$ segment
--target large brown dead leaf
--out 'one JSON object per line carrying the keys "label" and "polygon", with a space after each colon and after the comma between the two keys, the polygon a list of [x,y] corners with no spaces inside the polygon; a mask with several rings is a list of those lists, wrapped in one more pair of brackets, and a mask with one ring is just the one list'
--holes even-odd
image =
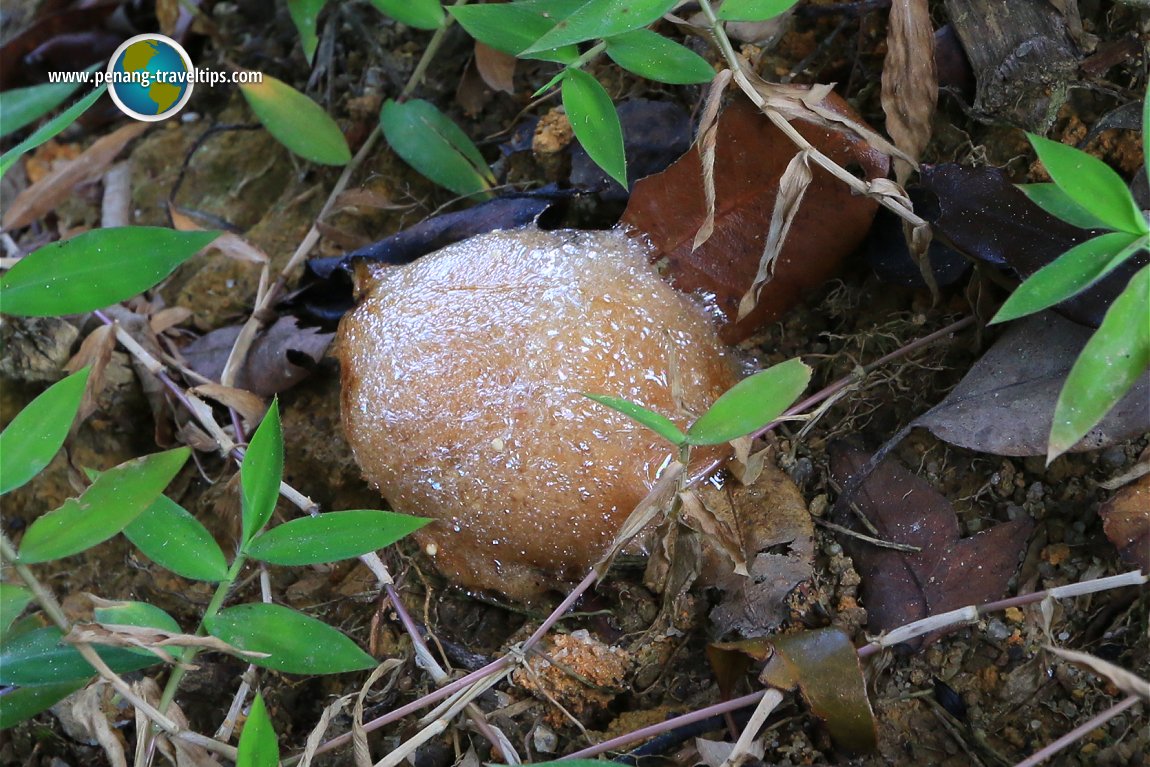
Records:
{"label": "large brown dead leaf", "polygon": [[[235,388],[247,390],[261,396],[270,396],[289,389],[307,377],[326,351],[334,334],[320,332],[313,328],[300,328],[294,318],[286,317],[278,320],[260,333],[253,342],[244,365],[237,373],[234,383]],[[201,375],[218,382],[241,329],[240,325],[216,329],[194,341],[181,351],[191,368]]]}
{"label": "large brown dead leaf", "polygon": [[[862,580],[861,592],[868,615],[868,629],[876,634],[934,614],[1001,598],[1034,526],[1029,517],[1002,523],[968,538],[960,538],[960,530],[950,502],[925,481],[912,474],[895,461],[887,459],[872,472],[850,499],[867,516],[880,540],[918,547],[919,552],[905,552],[882,547],[848,536],[839,536],[844,548],[852,557]],[[840,444],[831,448],[832,475],[843,486],[866,465],[869,455],[859,450]],[[836,521],[849,526],[854,516],[840,503]]]}
{"label": "large brown dead leaf", "polygon": [[[714,234],[693,251],[695,236],[708,217],[699,147],[693,148],[665,171],[637,182],[622,221],[653,243],[653,256],[681,291],[711,293],[728,321],[721,334],[729,342],[739,341],[782,314],[836,273],[842,259],[855,248],[867,231],[877,206],[871,199],[853,196],[848,187],[817,167],[774,268],[773,277],[760,288],[758,305],[743,319],[735,322],[740,299],[753,284],[764,250],[780,179],[798,149],[754,106],[741,96],[719,116],[714,174],[716,196]],[[796,120],[795,127],[822,152],[844,167],[858,167],[869,180],[887,175],[889,158],[861,139],[833,129]],[[822,102],[845,114],[851,109],[833,92]]]}
{"label": "large brown dead leaf", "polygon": [[[933,46],[934,38],[927,0],[893,0],[890,12],[887,41],[887,52],[884,60],[881,79],[881,100],[886,119],[886,128],[896,146],[917,161],[931,136],[931,125],[938,94],[938,84]],[[903,160],[895,160],[896,180],[902,184],[910,174],[912,167]]]}
{"label": "large brown dead leaf", "polygon": [[1103,528],[1107,537],[1118,550],[1122,560],[1137,567],[1144,573],[1150,573],[1150,474],[1144,475],[1122,489],[1100,506],[1099,514],[1103,520]]}

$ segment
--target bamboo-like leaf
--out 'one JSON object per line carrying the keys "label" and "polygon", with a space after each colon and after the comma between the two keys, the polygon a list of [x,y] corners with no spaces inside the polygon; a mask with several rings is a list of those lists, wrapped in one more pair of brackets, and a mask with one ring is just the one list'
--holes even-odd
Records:
{"label": "bamboo-like leaf", "polygon": [[783,413],[805,389],[810,380],[811,369],[799,359],[795,358],[778,364],[744,379],[722,395],[687,431],[687,443],[694,445],[720,444],[751,433],[766,425]]}
{"label": "bamboo-like leaf", "polygon": [[0,312],[23,316],[50,316],[82,313],[102,308],[134,296],[152,287],[167,276],[178,266],[216,238],[219,232],[182,232],[158,227],[123,227],[92,230],[69,239],[44,246],[22,259],[0,278]]}
{"label": "bamboo-like leaf", "polygon": [[1057,304],[1090,287],[1126,259],[1116,257],[1125,252],[1132,254],[1134,244],[1147,238],[1125,232],[1111,232],[1091,239],[1076,246],[1028,277],[1010,296],[990,322],[997,323],[1028,315]]}
{"label": "bamboo-like leaf", "polygon": [[245,551],[248,556],[274,564],[292,566],[332,562],[355,557],[383,548],[429,523],[431,520],[407,515],[375,510],[349,510],[296,519],[267,530],[250,541]]}
{"label": "bamboo-like leaf", "polygon": [[312,63],[318,43],[317,28],[317,19],[327,0],[287,0],[288,11],[299,34],[302,48],[309,63]]}
{"label": "bamboo-like leaf", "polygon": [[1150,269],[1150,265],[1137,272],[1106,313],[1101,325],[1086,344],[1069,373],[1055,408],[1048,450],[1048,463],[1074,445],[1096,425],[1150,367]]}
{"label": "bamboo-like leaf", "polygon": [[584,393],[586,397],[598,403],[615,410],[623,414],[677,446],[683,444],[686,440],[686,436],[669,418],[630,401],[603,395]]}
{"label": "bamboo-like leaf", "polygon": [[[81,682],[95,675],[96,671],[80,654],[73,645],[62,642],[62,632],[53,625],[6,638],[0,647],[0,684],[23,686],[54,685],[69,682]],[[121,648],[94,646],[97,653],[115,672],[124,673],[160,663],[159,658],[151,654],[145,655]]]}
{"label": "bamboo-like leaf", "polygon": [[578,59],[580,53],[575,45],[567,45],[522,56],[523,51],[544,34],[555,24],[556,18],[563,18],[582,4],[583,0],[560,0],[560,2],[536,3],[515,2],[511,3],[452,5],[448,11],[473,38],[495,49],[513,55],[568,64]]}
{"label": "bamboo-like leaf", "polygon": [[273,400],[272,404],[248,446],[241,467],[242,501],[242,544],[246,545],[267,523],[273,512],[278,499],[283,469],[283,447],[282,428],[279,413],[278,400]]}
{"label": "bamboo-like leaf", "polygon": [[464,132],[430,102],[416,99],[401,103],[389,99],[383,106],[380,117],[383,133],[392,149],[410,165],[427,178],[461,196],[486,195],[496,181],[481,154]]}
{"label": "bamboo-like leaf", "polygon": [[0,638],[6,633],[16,619],[33,598],[32,592],[25,587],[9,583],[0,583]]}
{"label": "bamboo-like leaf", "polygon": [[87,680],[80,680],[48,685],[17,688],[6,692],[0,699],[0,730],[5,730],[51,707],[85,685]]}
{"label": "bamboo-like leaf", "polygon": [[677,0],[588,0],[522,52],[528,54],[595,39],[610,37],[648,26],[660,18],[677,4]]}
{"label": "bamboo-like leaf", "polygon": [[275,731],[261,694],[257,693],[254,699],[239,740],[236,767],[277,767],[279,763],[279,747]]}
{"label": "bamboo-like leaf", "polygon": [[205,619],[205,626],[210,634],[242,650],[267,653],[268,657],[250,659],[253,664],[289,673],[310,674],[324,674],[367,669],[375,666],[375,661],[344,634],[322,622],[280,605],[259,603],[250,603],[227,608]]}
{"label": "bamboo-like leaf", "polygon": [[314,101],[280,80],[264,74],[261,82],[242,84],[240,88],[251,109],[270,134],[292,152],[312,162],[330,165],[345,165],[352,157],[344,135],[334,120]]}
{"label": "bamboo-like leaf", "polygon": [[120,601],[101,607],[96,607],[93,612],[96,621],[108,625],[118,625],[154,628],[173,634],[177,634],[181,632],[178,622],[162,609],[146,602],[132,601]]}
{"label": "bamboo-like leaf", "polygon": [[1032,134],[1027,135],[1043,165],[1055,183],[1080,206],[1111,228],[1135,234],[1146,234],[1150,229],[1120,176],[1106,164],[1094,157],[1073,147]]}
{"label": "bamboo-like leaf", "polygon": [[1107,225],[1072,199],[1069,195],[1056,184],[1052,183],[1017,184],[1018,189],[1037,205],[1053,215],[1075,226],[1085,229],[1109,229]]}
{"label": "bamboo-like leaf", "polygon": [[370,0],[371,4],[384,14],[406,25],[421,29],[436,29],[444,23],[445,15],[439,0]]}
{"label": "bamboo-like leaf", "polygon": [[106,84],[100,86],[63,112],[40,127],[27,138],[0,156],[0,177],[2,177],[23,154],[41,145],[57,135],[72,124],[103,95],[107,88]]}
{"label": "bamboo-like leaf", "polygon": [[717,13],[718,19],[726,21],[764,21],[780,15],[796,4],[799,0],[725,0]]}
{"label": "bamboo-like leaf", "polygon": [[22,486],[45,468],[62,446],[80,406],[90,369],[86,367],[50,386],[17,414],[0,435],[0,495]]}
{"label": "bamboo-like leaf", "polygon": [[648,29],[641,29],[606,39],[606,51],[609,57],[620,66],[642,77],[660,82],[675,84],[687,84],[709,82],[714,76],[715,72],[709,63],[695,52]]}
{"label": "bamboo-like leaf", "polygon": [[124,530],[124,534],[141,552],[155,563],[176,574],[189,579],[216,582],[223,580],[228,568],[224,554],[209,531],[183,507],[162,494]]}
{"label": "bamboo-like leaf", "polygon": [[80,83],[47,83],[30,87],[10,89],[0,93],[0,137],[6,136],[17,131],[55,109],[80,87]]}
{"label": "bamboo-like leaf", "polygon": [[60,507],[36,519],[27,530],[19,548],[19,559],[22,564],[38,563],[67,557],[97,545],[117,534],[149,506],[172,480],[191,454],[188,448],[182,447],[127,461],[99,475],[90,487],[78,498],[69,499]]}
{"label": "bamboo-like leaf", "polygon": [[594,77],[579,69],[569,69],[564,74],[561,87],[562,101],[575,135],[592,160],[610,176],[623,186],[627,187],[626,159],[621,126],[617,113],[609,95]]}

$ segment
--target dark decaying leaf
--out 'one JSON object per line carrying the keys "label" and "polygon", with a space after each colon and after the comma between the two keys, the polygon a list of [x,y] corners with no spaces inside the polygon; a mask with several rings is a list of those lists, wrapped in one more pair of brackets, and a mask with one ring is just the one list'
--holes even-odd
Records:
{"label": "dark decaying leaf", "polygon": [[[921,288],[927,287],[921,269],[908,249],[901,219],[894,213],[885,208],[879,208],[864,247],[868,263],[880,281],[886,283]],[[936,238],[931,243],[927,252],[935,285],[941,287],[952,285],[965,275],[970,267],[971,261]],[[913,190],[908,190],[912,200],[916,197]]]}
{"label": "dark decaying leaf", "polygon": [[1103,529],[1108,539],[1118,550],[1123,561],[1138,568],[1144,573],[1150,572],[1150,475],[1145,475],[1119,490],[1099,507],[1099,514],[1103,521]]}
{"label": "dark decaying leaf", "polygon": [[[968,168],[952,164],[923,166],[919,186],[921,194],[916,196],[916,210],[932,224],[935,233],[960,252],[992,264],[1010,266],[1022,279],[1029,276],[1074,246],[1100,233],[1077,228],[1047,213],[1010,182],[1001,170],[993,168]],[[1085,292],[1057,306],[1057,311],[1078,322],[1097,327],[1109,306],[1139,268],[1150,262],[1150,254],[1142,252],[1129,260]]]}
{"label": "dark decaying leaf", "polygon": [[[913,425],[928,429],[939,439],[966,448],[997,455],[1020,456],[1046,455],[1051,423],[1059,393],[1068,373],[1092,331],[1048,311],[1013,324],[941,403],[914,421]],[[1131,391],[1071,450],[1078,452],[1097,449],[1150,431],[1150,376],[1142,375]]]}
{"label": "dark decaying leaf", "polygon": [[[715,231],[708,241],[692,251],[693,241],[707,214],[699,152],[697,146],[662,173],[637,182],[622,222],[644,234],[654,245],[653,257],[682,291],[712,293],[729,321],[721,333],[728,342],[743,339],[763,324],[779,316],[836,273],[841,259],[855,248],[867,232],[877,206],[872,200],[852,195],[848,187],[818,168],[774,269],[774,277],[762,287],[755,310],[735,324],[739,300],[751,286],[760,262],[780,177],[797,150],[748,100],[738,99],[719,118],[715,165],[716,199]],[[795,127],[818,148],[844,167],[860,167],[865,178],[886,176],[889,158],[868,146],[865,141],[831,130],[796,121]],[[834,94],[824,103],[843,113],[850,108]]]}
{"label": "dark decaying leaf", "polygon": [[[332,338],[332,334],[320,332],[314,328],[300,328],[294,318],[283,317],[261,332],[253,343],[244,366],[239,370],[235,380],[236,388],[248,390],[261,396],[270,396],[289,389],[307,377],[324,354]],[[181,351],[192,370],[214,381],[218,381],[241,327],[233,326],[215,330],[195,340]]]}
{"label": "dark decaying leaf", "polygon": [[[863,482],[851,499],[876,528],[876,538],[921,549],[914,553],[877,546],[846,535],[839,537],[862,579],[861,595],[868,614],[868,630],[876,634],[931,615],[1002,597],[1034,525],[1028,517],[1003,523],[963,539],[951,503],[924,480],[912,474],[891,458],[883,461]],[[830,447],[832,476],[844,486],[867,464],[868,454],[841,443]],[[850,527],[855,518],[845,504],[838,504],[835,521]]]}

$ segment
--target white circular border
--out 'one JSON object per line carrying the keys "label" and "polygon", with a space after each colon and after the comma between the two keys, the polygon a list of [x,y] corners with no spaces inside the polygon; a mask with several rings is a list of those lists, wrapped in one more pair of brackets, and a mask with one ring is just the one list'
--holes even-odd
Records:
{"label": "white circular border", "polygon": [[[155,122],[167,119],[177,114],[186,104],[191,97],[195,81],[195,68],[189,55],[179,43],[169,37],[156,33],[147,33],[132,37],[120,45],[111,57],[107,70],[108,92],[118,108],[128,116],[140,121]],[[163,113],[155,115],[140,114],[126,105],[117,94],[113,85],[114,73],[116,63],[128,47],[140,41],[158,41],[170,46],[181,56],[189,75],[184,93],[178,102]]]}

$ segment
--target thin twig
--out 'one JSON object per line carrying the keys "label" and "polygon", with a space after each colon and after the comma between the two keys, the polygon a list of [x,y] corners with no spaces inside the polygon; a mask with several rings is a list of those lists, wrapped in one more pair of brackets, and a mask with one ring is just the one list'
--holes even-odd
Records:
{"label": "thin twig", "polygon": [[1082,738],[1114,717],[1138,703],[1140,699],[1136,695],[1131,695],[1092,718],[1041,749],[1028,758],[1016,764],[1015,767],[1033,767],[1052,757],[1060,751]]}

